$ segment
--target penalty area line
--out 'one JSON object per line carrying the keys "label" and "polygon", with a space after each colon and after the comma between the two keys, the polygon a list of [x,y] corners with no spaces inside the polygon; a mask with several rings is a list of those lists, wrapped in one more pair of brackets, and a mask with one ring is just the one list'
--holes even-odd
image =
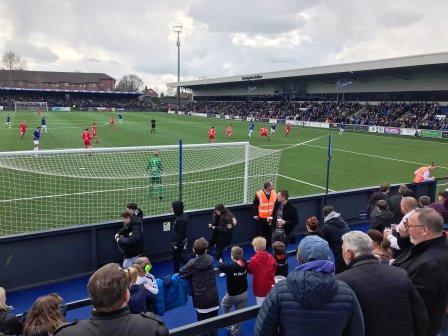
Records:
{"label": "penalty area line", "polygon": [[[301,180],[293,178],[288,176],[278,174],[280,175],[277,176],[281,177],[297,182],[308,185],[324,190],[326,190],[326,188],[318,185],[314,184]],[[335,192],[335,190],[329,189],[327,189],[331,192]]]}

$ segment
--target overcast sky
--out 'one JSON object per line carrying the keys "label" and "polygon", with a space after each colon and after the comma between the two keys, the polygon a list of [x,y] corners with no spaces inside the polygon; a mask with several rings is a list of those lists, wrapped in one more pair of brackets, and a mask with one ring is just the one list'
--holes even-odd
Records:
{"label": "overcast sky", "polygon": [[166,91],[165,84],[176,80],[177,62],[175,35],[171,24],[179,22],[184,25],[181,40],[181,77],[190,79],[262,72],[435,52],[448,51],[448,0],[279,0],[191,0],[0,0],[0,52],[13,49],[26,60],[29,70],[104,72],[117,79],[130,72],[140,76],[148,86],[160,91]]}

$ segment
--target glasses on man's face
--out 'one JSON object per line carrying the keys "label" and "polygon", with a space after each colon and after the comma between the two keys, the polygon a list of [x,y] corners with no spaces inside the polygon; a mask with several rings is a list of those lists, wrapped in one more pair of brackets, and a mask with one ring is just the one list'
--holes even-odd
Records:
{"label": "glasses on man's face", "polygon": [[406,221],[405,226],[408,230],[410,228],[423,227],[429,227],[425,225],[409,225]]}

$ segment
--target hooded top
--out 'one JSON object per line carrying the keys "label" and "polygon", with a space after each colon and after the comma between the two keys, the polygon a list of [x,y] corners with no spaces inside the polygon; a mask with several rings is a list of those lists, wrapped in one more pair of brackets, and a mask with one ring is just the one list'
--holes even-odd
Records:
{"label": "hooded top", "polygon": [[357,299],[354,293],[346,284],[335,279],[333,272],[334,268],[332,262],[319,260],[310,262],[300,266],[293,272],[289,274],[286,281],[280,281],[271,291],[263,303],[256,321],[255,336],[263,336],[274,335],[278,329],[283,336],[298,335],[303,336],[338,335],[364,335],[364,324],[361,310]]}
{"label": "hooded top", "polygon": [[183,202],[179,201],[174,201],[172,204],[173,211],[175,216],[174,227],[174,243],[177,245],[183,244],[187,237],[188,215],[184,214],[184,206]]}
{"label": "hooded top", "polygon": [[334,255],[336,262],[343,263],[342,252],[342,236],[350,230],[347,224],[343,219],[339,213],[333,211],[324,218],[324,225],[322,228],[322,232],[330,247]]}

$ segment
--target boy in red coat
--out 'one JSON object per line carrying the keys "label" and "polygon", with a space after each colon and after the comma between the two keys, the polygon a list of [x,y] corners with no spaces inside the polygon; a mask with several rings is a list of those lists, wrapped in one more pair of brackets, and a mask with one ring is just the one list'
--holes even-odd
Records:
{"label": "boy in red coat", "polygon": [[275,260],[270,254],[265,251],[266,247],[266,239],[262,237],[257,237],[252,240],[252,245],[255,251],[255,255],[249,260],[248,267],[248,273],[253,274],[253,289],[257,304],[261,305],[264,299],[271,289],[274,284],[274,279],[276,272],[277,265]]}

